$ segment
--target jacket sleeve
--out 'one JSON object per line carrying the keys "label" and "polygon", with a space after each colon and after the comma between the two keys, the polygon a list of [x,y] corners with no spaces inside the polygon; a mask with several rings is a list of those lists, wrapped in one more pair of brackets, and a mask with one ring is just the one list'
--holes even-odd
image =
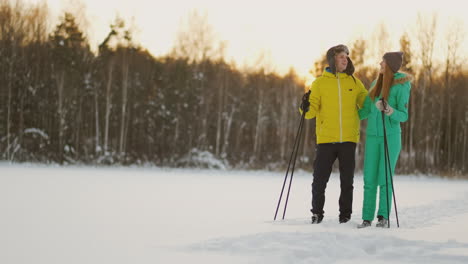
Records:
{"label": "jacket sleeve", "polygon": [[[315,117],[320,107],[320,94],[319,83],[317,79],[312,83],[311,88],[310,87],[311,92],[309,96],[310,107],[308,112],[306,113],[305,118],[307,119],[311,119]],[[301,114],[302,114],[302,110],[300,109]]]}
{"label": "jacket sleeve", "polygon": [[[369,96],[368,91],[366,91],[362,108],[359,109],[358,112],[360,120],[363,120],[368,118],[371,112],[371,108],[373,107],[373,103],[370,97]],[[375,79],[371,84],[370,87],[371,90],[374,85],[375,85],[376,81]]]}
{"label": "jacket sleeve", "polygon": [[372,101],[369,96],[366,96],[364,101],[363,106],[362,108],[358,110],[358,112],[360,120],[362,120],[367,119],[371,111],[371,108],[373,105]]}
{"label": "jacket sleeve", "polygon": [[392,106],[394,110],[394,111],[390,116],[391,119],[395,121],[402,122],[403,122],[407,121],[408,117],[408,107],[410,95],[411,86],[410,82],[406,82],[401,88],[397,96],[396,105]]}
{"label": "jacket sleeve", "polygon": [[357,105],[358,109],[359,109],[363,108],[366,97],[368,93],[368,92],[365,88],[363,84],[359,79],[358,82],[357,81],[359,92],[357,98]]}

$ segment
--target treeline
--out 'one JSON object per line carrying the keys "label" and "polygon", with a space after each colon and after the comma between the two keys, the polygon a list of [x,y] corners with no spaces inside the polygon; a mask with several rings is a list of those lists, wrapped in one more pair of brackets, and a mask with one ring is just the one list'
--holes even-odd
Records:
{"label": "treeline", "polygon": [[39,162],[101,164],[135,164],[150,163],[167,166],[201,165],[190,162],[209,163],[216,159],[229,166],[259,167],[284,160],[293,139],[294,129],[299,118],[297,111],[298,98],[305,89],[294,72],[282,77],[274,73],[266,73],[261,69],[249,72],[241,72],[221,58],[215,60],[207,57],[209,49],[205,48],[196,49],[204,51],[198,59],[183,54],[191,51],[189,46],[179,47],[179,51],[157,59],[133,42],[131,34],[123,21],[117,19],[110,27],[108,36],[101,43],[97,54],[92,53],[88,42],[73,15],[66,12],[51,34],[45,30],[47,10],[40,6],[29,8],[9,5],[4,0],[0,10],[0,41],[1,141],[2,159],[20,162],[30,161]]}
{"label": "treeline", "polygon": [[[72,13],[65,13],[51,31],[47,27],[47,8],[41,5],[35,6],[12,5],[9,0],[0,0],[0,149],[3,160],[18,162],[32,162],[70,164],[113,164],[132,165],[151,164],[159,166],[215,166],[220,167],[285,169],[289,160],[300,119],[297,109],[305,89],[304,81],[292,71],[283,76],[260,67],[250,70],[240,69],[224,59],[222,45],[216,46],[209,37],[207,25],[202,19],[189,25],[197,26],[181,33],[172,52],[163,57],[155,57],[133,40],[132,32],[119,18],[110,26],[108,34],[94,53],[83,30]],[[404,144],[399,166],[400,173],[432,173],[452,175],[467,175],[466,161],[468,116],[467,99],[467,77],[456,60],[456,48],[443,71],[436,74],[430,57],[418,70],[412,70],[412,56],[406,56],[405,69],[415,76],[410,107],[410,120],[404,124]],[[297,166],[310,171],[314,155],[314,121],[307,121]],[[376,74],[375,67],[364,67],[366,40],[357,40],[352,46],[354,60],[358,70],[356,74],[368,86]],[[412,55],[408,37],[402,37],[402,48],[408,55]],[[362,157],[363,144],[360,144],[358,157]]]}

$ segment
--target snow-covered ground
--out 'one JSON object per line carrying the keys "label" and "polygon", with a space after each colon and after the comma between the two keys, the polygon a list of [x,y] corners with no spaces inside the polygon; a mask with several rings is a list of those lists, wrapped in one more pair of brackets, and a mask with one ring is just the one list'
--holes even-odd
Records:
{"label": "snow-covered ground", "polygon": [[395,186],[400,228],[397,229],[394,211],[390,229],[367,228],[357,230],[356,225],[360,222],[362,199],[362,176],[357,175],[355,180],[354,213],[351,221],[345,224],[338,224],[338,205],[339,183],[337,175],[333,175],[328,184],[324,223],[317,225],[310,225],[310,194],[311,174],[299,171],[295,173],[285,220],[272,221],[285,173],[147,168],[55,167],[1,164],[0,170],[0,264],[72,264],[107,263],[111,264],[130,263],[134,264],[153,263],[357,263],[425,263],[468,263],[468,181],[412,176],[395,176]]}

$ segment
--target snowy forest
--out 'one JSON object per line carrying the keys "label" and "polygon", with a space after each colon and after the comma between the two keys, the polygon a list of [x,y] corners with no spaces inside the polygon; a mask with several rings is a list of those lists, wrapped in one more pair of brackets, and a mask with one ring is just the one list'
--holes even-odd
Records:
{"label": "snowy forest", "polygon": [[[292,70],[283,76],[268,69],[268,65],[246,70],[225,59],[222,43],[211,39],[209,24],[198,16],[193,16],[189,28],[179,33],[172,51],[165,56],[155,57],[134,40],[132,30],[124,20],[118,18],[110,25],[107,37],[101,41],[98,47],[92,47],[76,14],[65,11],[57,24],[50,27],[47,6],[12,3],[7,0],[0,0],[0,148],[1,160],[12,162],[101,165],[150,165],[176,167],[209,167],[284,170],[287,166],[301,116],[298,109],[303,93],[308,89],[304,80]],[[397,169],[397,173],[418,173],[468,177],[467,137],[468,123],[468,79],[465,54],[461,52],[463,32],[457,29],[447,35],[446,56],[442,62],[433,58],[435,45],[439,40],[432,33],[437,25],[436,17],[417,24],[419,35],[403,34],[399,40],[401,51],[405,52],[403,70],[415,76],[411,96],[409,121],[402,124],[403,147]],[[366,47],[378,44],[364,38],[348,44],[356,70],[355,76],[362,80],[367,89],[377,74],[377,65],[366,65]],[[296,168],[311,170],[315,152],[315,120],[307,120]],[[362,167],[365,121],[361,126],[361,142],[358,146],[358,170]],[[326,66],[324,49],[323,60],[310,63],[315,76]]]}

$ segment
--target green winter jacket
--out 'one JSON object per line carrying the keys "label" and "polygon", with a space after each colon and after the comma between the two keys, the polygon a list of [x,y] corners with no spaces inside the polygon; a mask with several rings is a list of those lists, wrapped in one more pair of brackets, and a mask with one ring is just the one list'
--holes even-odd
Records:
{"label": "green winter jacket", "polygon": [[[400,134],[401,132],[400,122],[405,122],[408,118],[408,106],[410,95],[412,76],[405,73],[398,72],[394,74],[394,82],[391,88],[388,100],[388,104],[395,110],[390,116],[385,115],[385,125],[387,135]],[[373,100],[367,94],[363,107],[358,112],[361,120],[368,118],[366,134],[370,136],[383,136],[383,131],[382,112],[380,112],[374,104],[380,99],[380,95]],[[376,82],[374,81],[371,86],[372,88]]]}

